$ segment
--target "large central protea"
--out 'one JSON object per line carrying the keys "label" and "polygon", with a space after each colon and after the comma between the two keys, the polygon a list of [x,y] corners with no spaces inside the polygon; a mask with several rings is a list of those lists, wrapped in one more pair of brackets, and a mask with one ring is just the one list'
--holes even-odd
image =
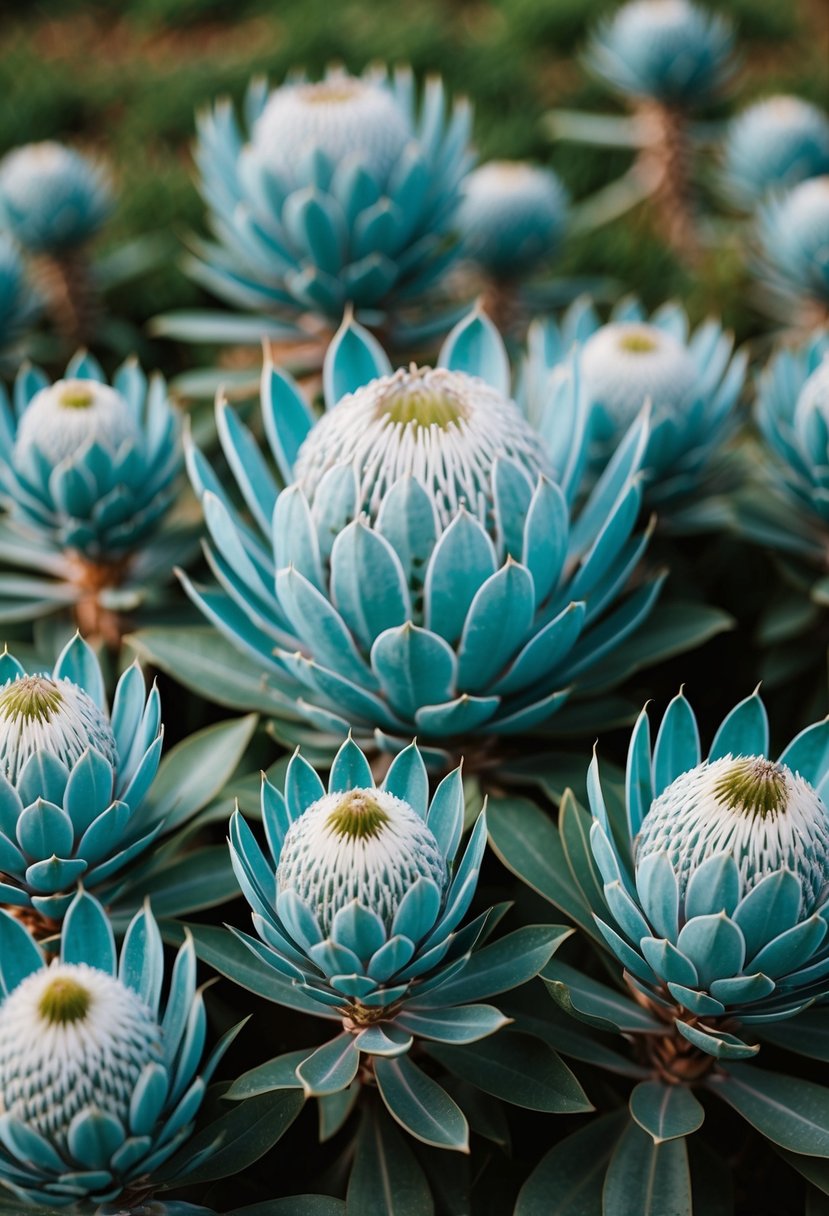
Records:
{"label": "large central protea", "polygon": [[647,543],[647,534],[633,534],[641,500],[640,466],[647,443],[647,418],[635,419],[586,502],[573,508],[587,452],[574,374],[550,382],[558,423],[554,438],[534,430],[510,398],[509,365],[500,337],[483,315],[474,314],[455,329],[440,352],[438,368],[394,371],[374,338],[349,319],[328,351],[324,371],[326,413],[318,423],[289,376],[267,365],[263,375],[262,410],[267,441],[287,487],[281,493],[250,433],[223,401],[217,407],[223,449],[257,529],[252,528],[229,499],[204,457],[194,448],[189,453],[190,474],[203,503],[212,542],[207,555],[221,590],[198,589],[185,580],[190,597],[233,643],[253,655],[315,726],[342,739],[350,729],[396,751],[415,732],[423,743],[446,746],[463,735],[520,733],[551,716],[577,681],[643,621],[657,596],[658,582],[645,582],[618,605]]}

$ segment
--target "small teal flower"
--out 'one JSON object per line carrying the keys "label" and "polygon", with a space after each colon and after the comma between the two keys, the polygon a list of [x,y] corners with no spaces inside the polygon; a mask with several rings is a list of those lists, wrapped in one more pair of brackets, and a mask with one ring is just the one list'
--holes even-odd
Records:
{"label": "small teal flower", "polygon": [[119,679],[111,713],[106,702],[101,670],[91,648],[77,635],[62,651],[52,672],[29,675],[8,651],[0,657],[0,902],[34,910],[48,921],[63,918],[79,883],[113,898],[126,867],[149,847],[165,823],[145,801],[158,767],[163,737],[158,693],[154,688],[147,697],[142,671],[135,663]]}
{"label": "small teal flower", "polygon": [[57,142],[50,141],[22,146],[8,153],[0,163],[0,219],[23,247],[31,252],[61,255],[86,243],[102,226],[113,206],[113,193],[109,174],[99,163]]}
{"label": "small teal flower", "polygon": [[787,320],[791,321],[791,304],[799,305],[805,309],[809,318],[812,310],[823,319],[829,304],[829,174],[806,180],[782,195],[773,197],[763,205],[758,214],[758,237],[761,262],[760,273],[772,295],[788,303]]}
{"label": "small teal flower", "polygon": [[0,233],[0,367],[5,367],[13,356],[14,348],[19,342],[29,324],[35,320],[39,307],[39,300],[27,280],[23,262],[16,244],[5,233]]}
{"label": "small teal flower", "polygon": [[235,645],[253,656],[279,690],[286,710],[300,713],[330,737],[357,733],[395,751],[414,735],[440,747],[473,734],[519,734],[553,715],[573,685],[641,624],[655,602],[659,581],[648,581],[619,603],[649,538],[634,532],[641,496],[641,461],[647,439],[647,417],[636,419],[592,495],[574,507],[586,459],[585,422],[572,376],[549,382],[546,400],[556,427],[534,429],[511,399],[509,365],[501,338],[481,313],[473,313],[448,336],[435,367],[394,370],[376,340],[349,319],[329,349],[324,369],[326,412],[318,423],[290,376],[268,365],[263,374],[262,415],[270,449],[286,487],[281,493],[251,434],[224,401],[217,408],[219,434],[228,462],[258,529],[246,524],[202,454],[192,447],[187,460],[211,536],[208,559],[220,585],[217,591],[184,584],[195,604]]}
{"label": "small teal flower", "polygon": [[654,100],[687,108],[695,107],[722,90],[733,73],[734,32],[730,21],[685,0],[631,0],[599,24],[588,49],[587,62],[592,71],[615,90],[629,97]]}
{"label": "small teal flower", "polygon": [[229,1042],[223,1040],[198,1072],[204,1051],[207,1024],[202,995],[196,988],[196,958],[190,938],[179,950],[165,1004],[160,1000],[166,977],[161,936],[148,905],[131,921],[118,959],[112,929],[100,904],[85,892],[75,894],[61,929],[60,957],[49,962],[25,927],[6,911],[0,911],[0,1187],[25,1204],[70,1208],[82,1202],[100,1203],[152,1193],[152,1175],[190,1137],[208,1082]]}
{"label": "small teal flower", "polygon": [[251,83],[245,106],[248,131],[244,133],[227,101],[200,116],[196,157],[217,243],[200,246],[194,273],[206,286],[235,305],[292,316],[309,312],[339,321],[346,305],[381,311],[428,291],[454,254],[448,238],[463,179],[470,165],[468,105],[457,103],[448,112],[440,80],[427,81],[421,107],[417,106],[412,75],[404,69],[391,74],[375,70],[358,77],[332,70],[318,83],[295,77],[270,93],[260,80]]}
{"label": "small teal flower", "polygon": [[829,786],[829,719],[811,726],[792,741],[776,761],[768,758],[768,724],[764,707],[756,694],[737,705],[721,724],[707,758],[703,760],[694,713],[681,693],[668,708],[652,749],[647,711],[641,713],[632,737],[627,763],[626,820],[611,823],[601,788],[597,759],[591,765],[587,786],[593,818],[590,846],[603,882],[604,900],[593,905],[594,919],[607,944],[625,968],[632,984],[675,1018],[678,1031],[701,1051],[720,1055],[724,1033],[733,1057],[756,1054],[756,1045],[741,1045],[734,1026],[748,1027],[789,1017],[829,995],[829,944],[826,940],[829,909],[829,813],[825,800]]}
{"label": "small teal flower", "polygon": [[735,116],[729,123],[723,146],[723,185],[726,192],[738,205],[750,210],[772,190],[789,188],[806,179],[829,173],[829,116],[817,107],[796,96],[776,95],[751,104]]}
{"label": "small teal flower", "polygon": [[456,223],[462,241],[463,253],[496,278],[511,279],[540,268],[555,255],[563,237],[568,215],[568,196],[557,175],[551,170],[521,161],[491,161],[477,168],[466,179]]}

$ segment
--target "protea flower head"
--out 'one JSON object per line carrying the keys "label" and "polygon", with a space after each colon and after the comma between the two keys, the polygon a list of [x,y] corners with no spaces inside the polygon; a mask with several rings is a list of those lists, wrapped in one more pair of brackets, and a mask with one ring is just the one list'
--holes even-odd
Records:
{"label": "protea flower head", "polygon": [[791,303],[799,304],[805,311],[807,320],[825,320],[829,306],[829,174],[805,180],[785,193],[773,197],[762,206],[758,215],[758,239],[761,262],[759,271],[772,295],[790,303],[787,318],[791,322]]}
{"label": "protea flower head", "polygon": [[555,254],[562,239],[567,220],[568,196],[554,171],[527,162],[513,161],[491,161],[472,171],[464,182],[462,199],[457,218],[457,227],[462,239],[463,253],[496,278],[514,278],[540,267]]}
{"label": "protea flower head", "polygon": [[160,1002],[165,970],[160,933],[148,905],[131,922],[118,960],[112,930],[101,905],[85,891],[75,894],[63,924],[59,957],[48,962],[24,925],[0,909],[0,1185],[24,1204],[69,1208],[81,1202],[99,1203],[152,1192],[152,1175],[190,1135],[210,1077],[227,1044],[222,1042],[197,1075],[205,1044],[206,1022],[202,996],[195,984],[196,957],[189,937],[180,949],[172,974],[165,1010]]}
{"label": "protea flower head", "polygon": [[36,318],[39,302],[27,279],[22,259],[18,247],[7,234],[0,233],[0,368],[5,368],[10,361],[28,326]]}
{"label": "protea flower head", "polygon": [[143,674],[136,663],[118,681],[111,714],[107,708],[101,671],[92,649],[77,635],[63,650],[52,672],[30,674],[7,652],[0,656],[0,860],[2,867],[0,902],[34,910],[49,921],[63,917],[79,882],[98,892],[114,893],[123,868],[148,847],[163,827],[163,821],[141,809],[158,767],[162,741],[159,700],[155,688],[146,696]]}
{"label": "protea flower head", "polygon": [[753,103],[736,115],[729,124],[723,147],[723,186],[730,198],[741,207],[752,209],[769,191],[789,188],[804,180],[829,173],[829,116],[822,110],[799,97],[790,95],[775,95]]}
{"label": "protea flower head", "polygon": [[702,760],[696,718],[682,693],[669,706],[652,750],[646,710],[640,717],[631,740],[627,772],[627,816],[624,830],[609,821],[594,757],[587,787],[594,821],[590,836],[593,854],[604,883],[604,906],[593,907],[597,927],[636,987],[649,994],[659,1007],[673,1007],[679,1033],[704,1052],[719,1056],[724,1032],[735,1056],[755,1054],[757,1046],[740,1044],[734,1029],[791,1016],[829,993],[829,945],[826,941],[829,906],[829,811],[824,800],[829,786],[829,719],[808,728],[794,739],[775,762],[768,757],[768,725],[764,707],[756,693],[734,708],[719,728],[707,758]]}
{"label": "protea flower head", "polygon": [[568,311],[559,324],[550,319],[534,324],[529,347],[529,378],[532,383],[544,383],[543,371],[564,368],[574,342],[581,344],[581,383],[590,416],[591,431],[599,452],[611,452],[647,400],[652,408],[651,434],[645,459],[648,501],[663,507],[699,494],[700,486],[736,422],[736,405],[744,383],[747,359],[743,351],[733,355],[733,338],[713,318],[691,333],[686,312],[677,304],[666,304],[649,318],[636,299],[627,299],[614,309],[610,322],[603,325],[590,301],[582,297]]}
{"label": "protea flower head", "polygon": [[246,137],[226,101],[201,116],[196,156],[217,244],[200,247],[194,272],[204,284],[235,305],[293,316],[309,312],[338,320],[347,304],[380,311],[427,291],[452,256],[447,239],[463,179],[472,161],[468,146],[470,114],[467,104],[456,103],[447,117],[442,83],[435,78],[426,83],[422,108],[417,107],[412,76],[406,69],[390,74],[375,69],[355,78],[337,69],[316,83],[296,77],[271,92],[258,80],[249,89],[245,108],[249,130]]}
{"label": "protea flower head", "polygon": [[[183,466],[179,421],[160,376],[148,381],[134,359],[122,365],[109,386],[97,361],[81,353],[71,361],[64,379],[52,384],[41,370],[24,365],[17,376],[12,402],[0,396],[0,498],[11,516],[0,533],[0,554],[11,565],[32,569],[45,578],[27,579],[16,577],[8,588],[8,605],[0,614],[5,619],[29,618],[76,605],[103,589],[124,587],[134,578],[139,582],[154,568],[153,543],[175,501]],[[91,631],[92,627],[79,617],[78,622]]]}
{"label": "protea flower head", "polygon": [[650,581],[612,610],[648,540],[633,533],[641,495],[639,470],[646,440],[647,417],[636,420],[580,513],[573,506],[586,457],[584,418],[572,376],[549,380],[549,402],[558,430],[535,433],[510,398],[509,365],[500,336],[477,311],[455,328],[441,351],[437,368],[395,372],[374,338],[348,319],[329,349],[324,369],[326,413],[318,424],[295,384],[284,372],[265,366],[261,405],[269,446],[287,488],[280,492],[252,436],[223,401],[218,404],[218,427],[226,456],[263,538],[244,522],[202,454],[191,448],[188,459],[192,481],[203,502],[210,538],[209,560],[222,589],[218,592],[184,584],[192,599],[235,645],[253,655],[280,691],[279,716],[297,710],[329,735],[345,737],[352,726],[359,736],[396,751],[417,731],[424,743],[441,745],[470,734],[519,733],[549,717],[566,698],[568,687],[645,619],[658,590]]}
{"label": "protea flower head", "polygon": [[48,141],[23,146],[8,153],[0,163],[0,215],[4,224],[24,248],[34,253],[60,254],[82,245],[97,232],[111,211],[113,195],[109,174],[99,163],[58,142]]}
{"label": "protea flower head", "polygon": [[684,107],[692,107],[721,91],[733,72],[734,31],[730,21],[686,0],[631,0],[598,25],[587,52],[587,64],[597,76],[612,88],[626,96],[651,99]]}

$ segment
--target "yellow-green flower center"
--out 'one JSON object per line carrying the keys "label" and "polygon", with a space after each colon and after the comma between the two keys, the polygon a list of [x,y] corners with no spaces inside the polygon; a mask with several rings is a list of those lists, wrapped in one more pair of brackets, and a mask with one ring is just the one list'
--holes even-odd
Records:
{"label": "yellow-green flower center", "polygon": [[18,721],[48,723],[63,701],[63,696],[54,681],[38,676],[25,676],[11,683],[0,692],[0,720],[8,722]]}
{"label": "yellow-green flower center", "polygon": [[366,790],[354,790],[345,794],[335,809],[331,811],[326,820],[326,827],[340,837],[366,840],[378,837],[389,822],[390,816]]}
{"label": "yellow-green flower center", "polygon": [[619,339],[619,348],[625,351],[636,354],[641,353],[649,353],[657,349],[657,343],[653,337],[643,331],[624,333]]}
{"label": "yellow-green flower center", "polygon": [[81,387],[73,386],[63,389],[60,394],[59,401],[63,407],[73,409],[85,409],[90,407],[94,401],[94,395],[90,390]]}
{"label": "yellow-green flower center", "polygon": [[735,760],[729,769],[719,778],[714,787],[715,796],[731,809],[752,818],[757,817],[762,818],[784,812],[787,803],[785,774],[779,765],[763,758],[751,757]]}
{"label": "yellow-green flower center", "polygon": [[309,104],[325,104],[351,101],[357,96],[366,91],[364,83],[354,80],[339,79],[332,81],[324,81],[307,85],[302,91],[302,100]]}
{"label": "yellow-green flower center", "polygon": [[88,989],[72,977],[64,975],[55,978],[42,992],[38,1007],[39,1013],[44,1020],[53,1025],[63,1025],[84,1020],[88,1012],[91,1001],[91,995]]}

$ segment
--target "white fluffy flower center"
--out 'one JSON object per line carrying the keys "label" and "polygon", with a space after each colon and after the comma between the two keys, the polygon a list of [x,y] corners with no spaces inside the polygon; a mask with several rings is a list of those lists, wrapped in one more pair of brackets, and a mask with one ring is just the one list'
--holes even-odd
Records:
{"label": "white fluffy flower center", "polygon": [[93,747],[113,765],[117,764],[117,751],[113,732],[109,720],[84,690],[67,679],[55,680],[45,675],[19,677],[0,686],[0,772],[14,783],[29,758],[37,751],[49,752],[71,768],[87,748]]}
{"label": "white fluffy flower center", "polygon": [[282,847],[277,872],[278,890],[294,890],[316,913],[324,933],[329,933],[335,914],[354,900],[378,914],[389,929],[396,911],[407,890],[421,876],[432,879],[442,891],[447,881],[447,866],[433,833],[410,805],[385,791],[367,789],[327,794],[309,807],[290,827]]}
{"label": "white fluffy flower center", "polygon": [[381,84],[338,73],[318,83],[287,84],[274,91],[254,127],[253,143],[256,150],[276,173],[290,184],[294,184],[298,163],[316,148],[335,165],[349,156],[359,160],[382,187],[413,135],[409,122],[390,91]]}
{"label": "white fluffy flower center", "polygon": [[785,766],[757,757],[725,757],[698,766],[681,775],[653,802],[634,844],[637,864],[653,852],[666,852],[678,877],[682,894],[692,873],[710,856],[728,852],[739,866],[744,891],[750,890],[765,875],[787,868],[800,878],[803,891],[802,917],[812,913],[829,883],[829,812],[812,785]]}
{"label": "white fluffy flower center", "polygon": [[614,426],[625,427],[631,423],[649,398],[656,412],[679,415],[691,405],[696,394],[698,374],[694,361],[686,347],[670,334],[656,326],[643,323],[611,323],[600,328],[585,343],[582,354],[581,369],[585,391],[592,402],[603,407]]}
{"label": "white fluffy flower center", "polygon": [[0,1006],[0,1112],[11,1114],[61,1146],[74,1116],[92,1106],[119,1119],[127,1128],[131,1097],[144,1067],[151,1062],[162,1062],[161,1029],[139,996],[110,975],[85,964],[55,964],[29,975]]}
{"label": "white fluffy flower center", "polygon": [[14,194],[18,191],[29,192],[31,186],[42,183],[44,178],[54,178],[75,172],[76,155],[57,141],[42,141],[29,144],[11,151],[3,158],[0,174],[0,184],[4,190]]}
{"label": "white fluffy flower center", "polygon": [[432,496],[442,525],[447,525],[462,503],[484,523],[488,523],[492,505],[492,466],[498,457],[509,457],[523,467],[533,483],[539,475],[554,476],[542,444],[515,404],[486,383],[461,371],[412,367],[375,380],[347,395],[325,414],[303,442],[295,464],[295,480],[311,498],[324,474],[336,464],[351,463],[357,472],[363,509],[374,517],[390,487],[403,476],[414,476]]}
{"label": "white fluffy flower center", "polygon": [[113,454],[125,443],[137,443],[141,440],[139,428],[125,399],[111,387],[92,380],[63,380],[43,389],[34,396],[19,422],[15,446],[15,456],[19,461],[35,447],[52,466],[74,455],[87,443],[96,442]]}

